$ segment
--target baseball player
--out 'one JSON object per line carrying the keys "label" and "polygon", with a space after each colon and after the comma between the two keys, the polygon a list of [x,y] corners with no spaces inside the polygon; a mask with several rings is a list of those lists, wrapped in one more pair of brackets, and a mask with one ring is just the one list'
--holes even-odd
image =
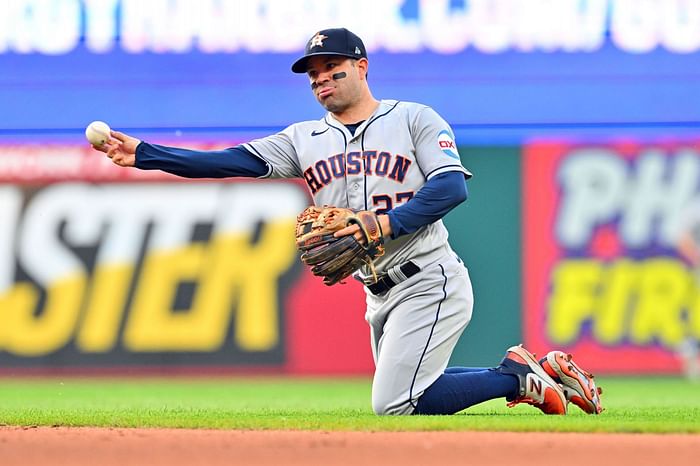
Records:
{"label": "baseball player", "polygon": [[[220,151],[196,151],[150,144],[113,130],[109,143],[98,148],[120,166],[155,169],[190,178],[207,177],[301,178],[305,181],[316,205],[331,205],[375,212],[379,219],[387,252],[375,262],[377,279],[361,269],[355,277],[365,283],[366,319],[370,326],[371,344],[376,368],[372,388],[372,407],[376,414],[452,414],[486,400],[505,397],[511,406],[524,401],[549,414],[566,414],[568,400],[591,412],[600,412],[600,402],[593,378],[574,364],[569,355],[554,351],[540,361],[519,345],[510,348],[497,368],[446,368],[457,341],[471,319],[473,301],[472,288],[466,266],[448,244],[448,233],[440,218],[468,198],[465,180],[473,176],[461,163],[452,129],[432,108],[417,103],[374,99],[368,84],[368,60],[363,40],[345,28],[320,30],[309,39],[303,56],[293,63],[292,72],[306,74],[315,99],[328,111],[320,120],[295,123],[278,133]],[[357,234],[355,224],[338,232],[336,236]]]}

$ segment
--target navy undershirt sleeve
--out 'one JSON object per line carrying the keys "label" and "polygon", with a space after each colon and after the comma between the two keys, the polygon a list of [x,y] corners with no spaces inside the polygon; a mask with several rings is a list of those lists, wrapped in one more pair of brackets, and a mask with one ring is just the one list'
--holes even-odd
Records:
{"label": "navy undershirt sleeve", "polygon": [[263,177],[269,173],[269,167],[267,163],[241,146],[215,151],[199,151],[159,145],[142,142],[136,148],[136,168],[149,170],[157,169],[180,176],[190,178]]}
{"label": "navy undershirt sleeve", "polygon": [[390,221],[392,232],[392,238],[396,238],[402,235],[413,233],[423,226],[430,224],[440,219],[455,207],[466,200],[468,195],[464,174],[457,171],[452,171],[437,175],[426,182],[411,200],[396,208],[387,212]]}

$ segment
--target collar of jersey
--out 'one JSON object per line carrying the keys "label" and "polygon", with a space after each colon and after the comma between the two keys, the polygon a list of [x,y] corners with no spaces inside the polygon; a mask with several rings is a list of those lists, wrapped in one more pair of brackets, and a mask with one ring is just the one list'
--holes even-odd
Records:
{"label": "collar of jersey", "polygon": [[367,126],[379,115],[392,106],[395,105],[396,101],[390,100],[380,100],[379,104],[372,114],[360,125],[356,128],[354,135],[346,128],[344,124],[337,120],[331,112],[328,112],[324,119],[327,124],[344,132],[350,140],[358,138],[364,131]]}

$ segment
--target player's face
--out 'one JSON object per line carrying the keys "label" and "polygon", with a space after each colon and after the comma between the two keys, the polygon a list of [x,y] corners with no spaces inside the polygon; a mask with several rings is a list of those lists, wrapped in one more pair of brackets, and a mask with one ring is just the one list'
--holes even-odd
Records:
{"label": "player's face", "polygon": [[[307,63],[307,74],[309,78],[312,90],[318,101],[325,109],[333,113],[341,113],[359,101],[361,94],[359,71],[351,59],[341,56],[330,55],[310,57]],[[338,77],[337,73],[345,73],[345,77]]]}

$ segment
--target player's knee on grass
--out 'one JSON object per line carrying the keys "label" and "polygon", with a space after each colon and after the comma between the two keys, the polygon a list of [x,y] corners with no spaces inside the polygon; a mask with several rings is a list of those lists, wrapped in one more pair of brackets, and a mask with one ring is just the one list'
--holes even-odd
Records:
{"label": "player's knee on grass", "polygon": [[406,399],[401,399],[397,396],[393,396],[385,394],[382,396],[377,394],[373,394],[372,403],[372,407],[375,414],[380,415],[409,415],[413,413],[414,408]]}

